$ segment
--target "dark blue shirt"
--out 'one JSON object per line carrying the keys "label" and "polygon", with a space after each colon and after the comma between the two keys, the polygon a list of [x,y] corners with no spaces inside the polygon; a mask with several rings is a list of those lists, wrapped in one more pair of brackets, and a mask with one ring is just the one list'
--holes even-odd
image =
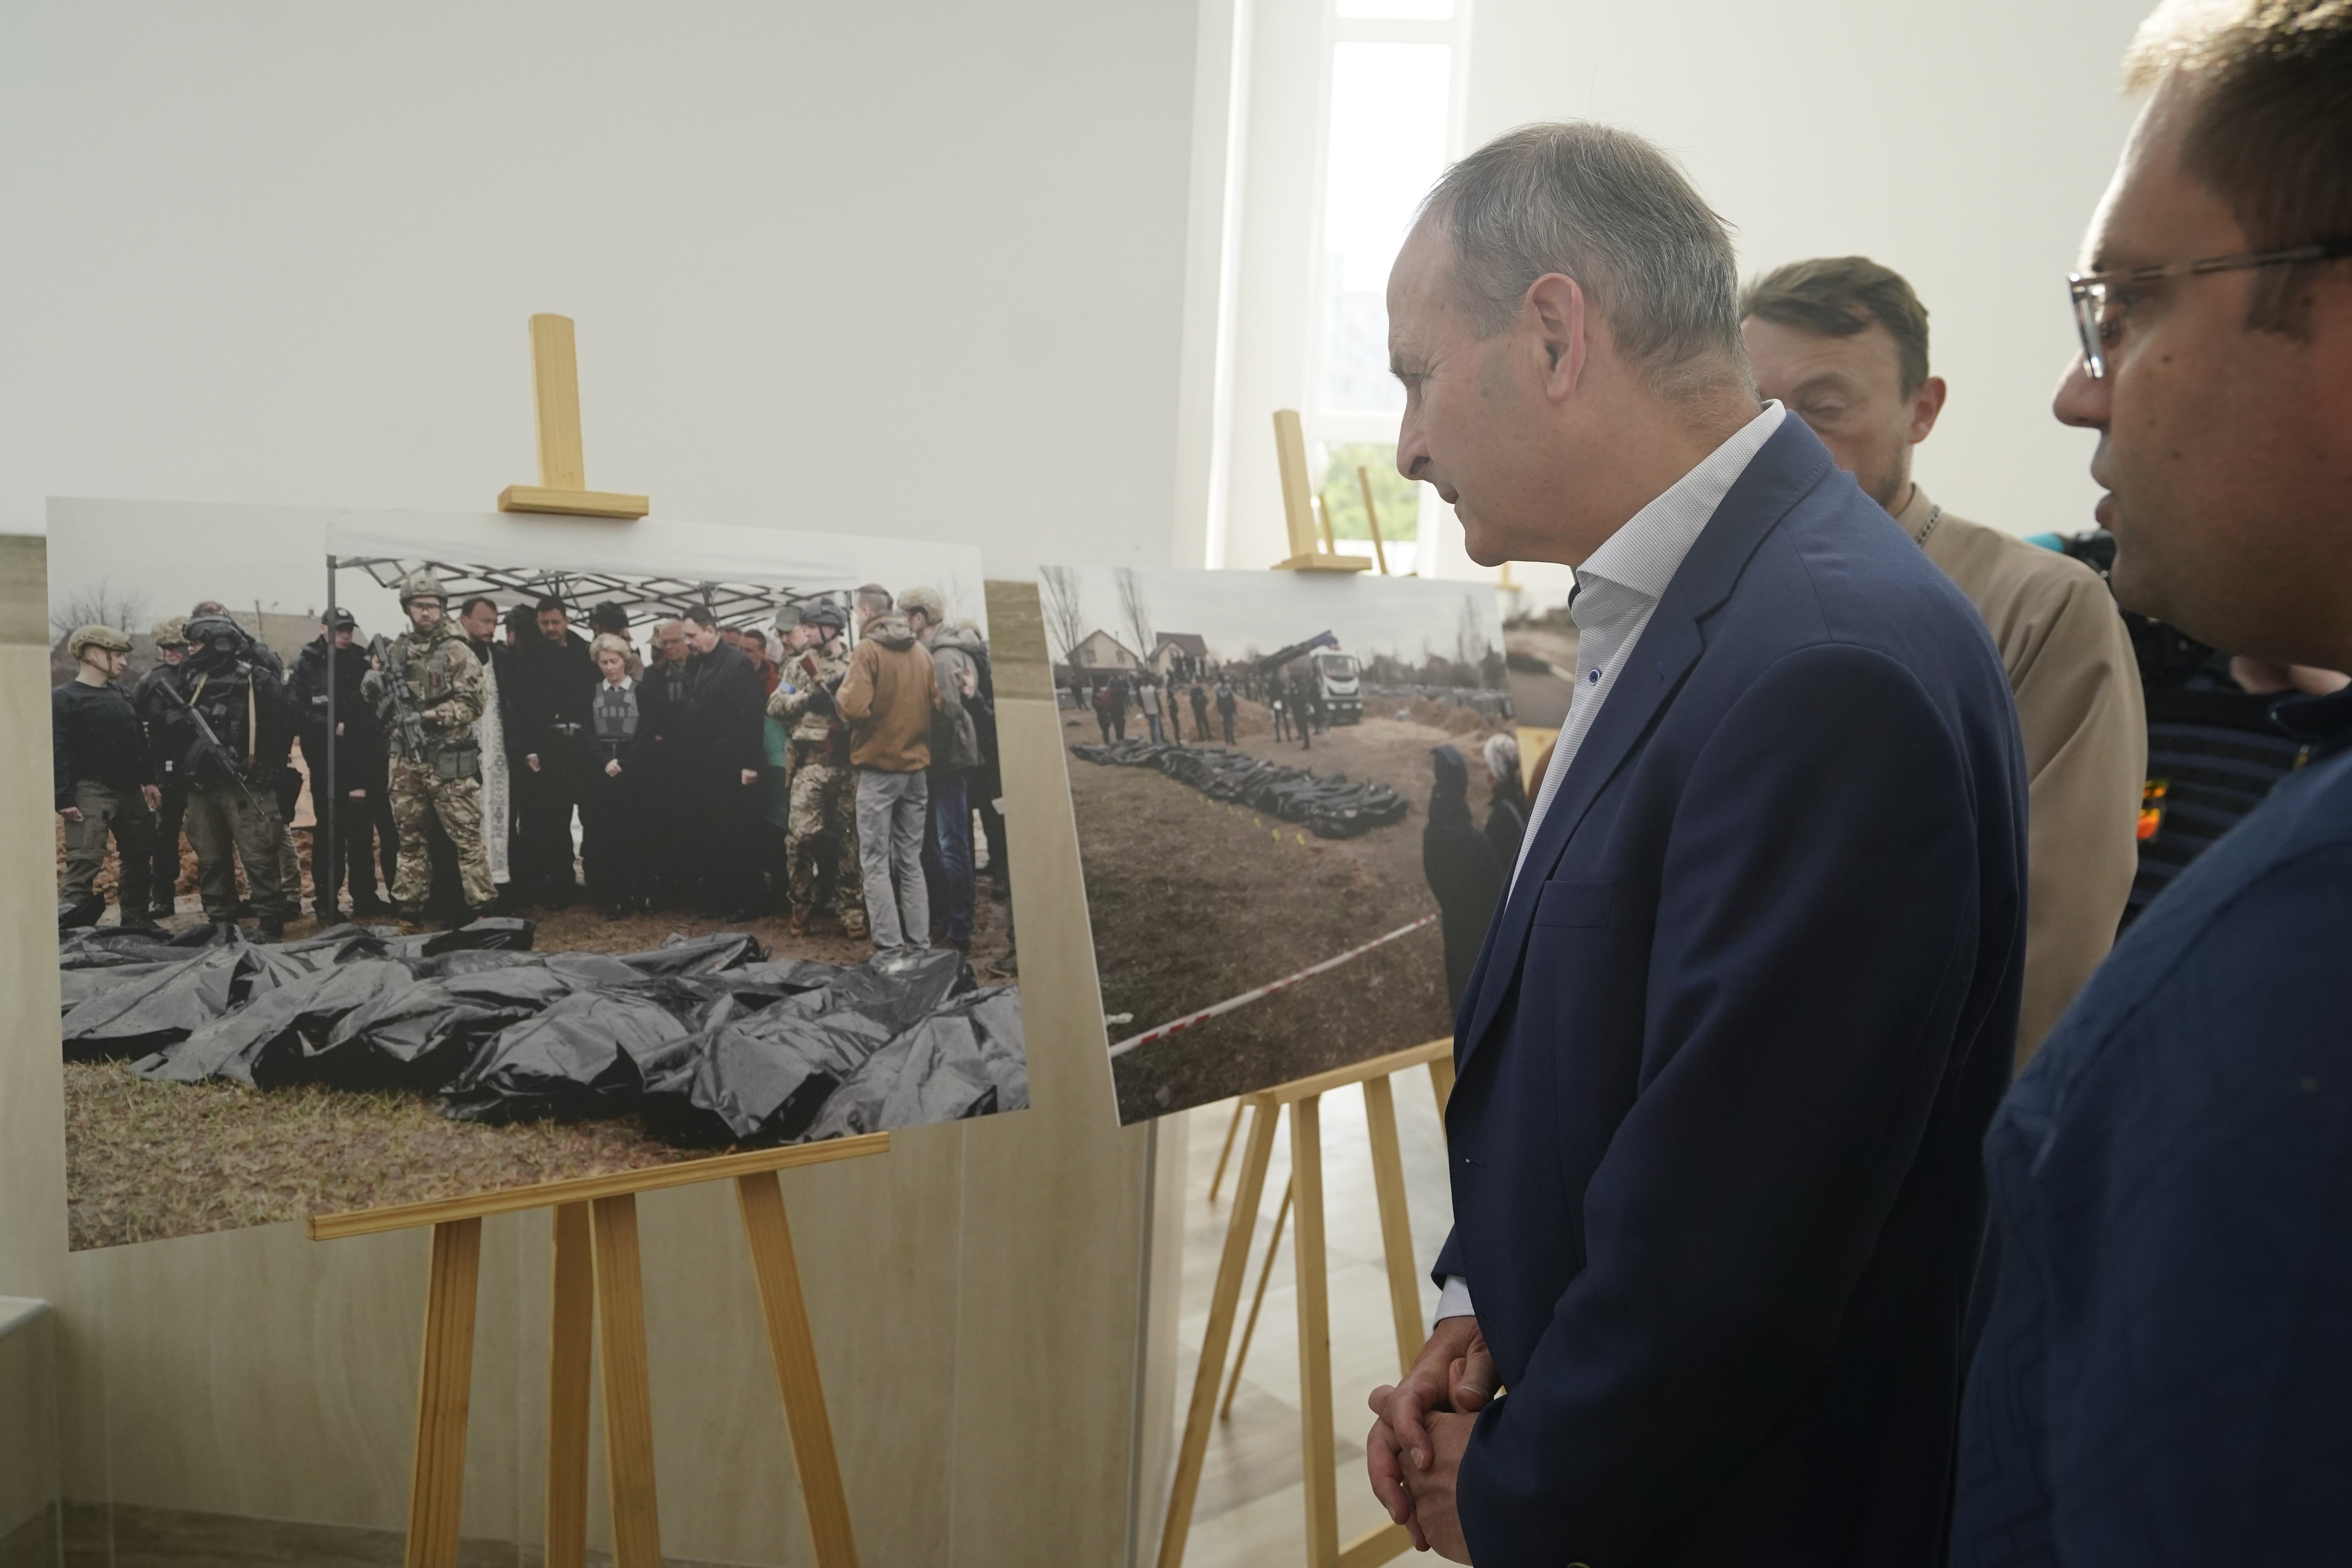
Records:
{"label": "dark blue shirt", "polygon": [[2352,1563],[2352,694],[2281,704],[2277,714],[2313,746],[2312,760],[2176,879],[2126,933],[2004,1101],[1986,1141],[1986,1162],[2002,1241],[2000,1289],[1971,1373],[1964,1416],[1953,1562],[1967,1568],[2010,1564]]}

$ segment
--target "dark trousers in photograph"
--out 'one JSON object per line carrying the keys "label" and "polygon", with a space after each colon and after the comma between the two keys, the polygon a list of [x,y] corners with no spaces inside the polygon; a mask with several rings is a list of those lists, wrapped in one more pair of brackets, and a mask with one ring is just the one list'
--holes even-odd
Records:
{"label": "dark trousers in photograph", "polygon": [[758,784],[743,785],[740,768],[705,769],[692,795],[695,816],[688,829],[694,835],[694,862],[699,871],[699,900],[711,914],[729,917],[753,912],[761,900],[761,844],[766,824],[759,810],[761,800]]}
{"label": "dark trousers in photograph", "polygon": [[959,769],[929,774],[928,829],[922,856],[931,927],[953,945],[968,947],[971,938],[976,888],[973,850],[972,815],[969,801],[969,773]]}
{"label": "dark trousers in photograph", "polygon": [[173,913],[176,891],[182,869],[182,828],[186,805],[186,791],[168,774],[161,792],[162,806],[156,815],[155,834],[151,854],[150,896],[153,912],[161,914]]}
{"label": "dark trousers in photograph", "polygon": [[988,876],[1001,896],[1009,886],[1009,865],[1004,816],[995,804],[1002,788],[1001,781],[992,776],[984,778],[975,775],[968,786],[973,793],[972,804],[979,816],[987,855]]}
{"label": "dark trousers in photograph", "polygon": [[147,916],[155,821],[139,787],[118,788],[92,780],[78,780],[74,786],[74,799],[81,820],[65,824],[66,869],[62,900],[103,910],[94,889],[111,839],[118,852],[118,901],[123,921],[132,923]]}
{"label": "dark trousers in photograph", "polygon": [[644,779],[626,770],[617,777],[595,773],[582,779],[577,797],[583,833],[581,859],[590,897],[604,906],[627,905],[650,895],[651,843]]}
{"label": "dark trousers in photograph", "polygon": [[234,920],[237,905],[237,871],[243,869],[248,902],[258,916],[286,920],[295,917],[297,894],[285,888],[283,877],[286,831],[268,791],[206,782],[190,789],[185,817],[186,832],[200,859],[199,883],[205,916],[215,921]]}
{"label": "dark trousers in photograph", "polygon": [[378,779],[362,786],[367,793],[361,798],[343,797],[330,809],[314,802],[314,813],[319,818],[311,836],[311,879],[316,900],[323,906],[336,906],[348,881],[353,909],[368,913],[382,909],[386,901],[377,892],[377,872],[380,865],[383,889],[388,892],[397,877],[397,830],[391,813],[387,784]]}
{"label": "dark trousers in photograph", "polygon": [[566,899],[578,889],[573,867],[572,821],[579,779],[579,764],[572,740],[558,735],[545,742],[537,771],[520,762],[510,773],[517,817],[513,879],[528,897]]}

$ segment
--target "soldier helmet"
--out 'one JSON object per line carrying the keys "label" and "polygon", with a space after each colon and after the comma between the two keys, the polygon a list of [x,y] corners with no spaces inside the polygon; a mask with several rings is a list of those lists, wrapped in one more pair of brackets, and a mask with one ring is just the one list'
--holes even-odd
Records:
{"label": "soldier helmet", "polygon": [[[845,620],[841,609],[833,604],[822,602],[801,606],[798,613],[798,624],[811,626],[830,632],[838,632],[845,628]],[[779,626],[783,625],[780,616]]]}
{"label": "soldier helmet", "polygon": [[447,595],[440,581],[429,574],[420,571],[409,574],[401,579],[397,586],[398,599],[404,609],[413,601],[419,598],[430,597],[446,604]]}
{"label": "soldier helmet", "polygon": [[242,626],[231,617],[224,614],[207,614],[188,617],[184,631],[191,652],[232,655],[243,651],[250,643]]}
{"label": "soldier helmet", "polygon": [[113,627],[103,624],[86,624],[73,628],[67,638],[67,650],[69,657],[79,659],[87,648],[94,647],[114,652],[130,652],[131,646],[130,639]]}
{"label": "soldier helmet", "polygon": [[942,624],[946,617],[944,603],[937,590],[928,586],[914,586],[903,590],[898,596],[898,608],[902,615],[923,614],[933,627]]}
{"label": "soldier helmet", "polygon": [[184,630],[186,618],[182,616],[168,616],[155,623],[151,633],[151,638],[159,648],[185,647],[187,640]]}

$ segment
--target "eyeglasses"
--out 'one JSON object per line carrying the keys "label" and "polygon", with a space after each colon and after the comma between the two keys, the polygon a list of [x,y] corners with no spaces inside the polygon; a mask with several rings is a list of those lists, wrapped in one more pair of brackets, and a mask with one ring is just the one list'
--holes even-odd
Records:
{"label": "eyeglasses", "polygon": [[2242,269],[2326,261],[2352,255],[2352,237],[2270,252],[2235,254],[2172,264],[2068,276],[2068,285],[2080,336],[2086,374],[2094,380],[2105,377],[2105,347],[2118,336],[2131,301],[2131,285]]}

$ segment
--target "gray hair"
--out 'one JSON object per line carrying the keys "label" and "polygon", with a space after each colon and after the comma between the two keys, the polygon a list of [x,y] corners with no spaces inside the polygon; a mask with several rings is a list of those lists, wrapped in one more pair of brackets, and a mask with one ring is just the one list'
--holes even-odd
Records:
{"label": "gray hair", "polygon": [[1514,736],[1499,732],[1489,737],[1483,746],[1484,760],[1493,780],[1498,783],[1507,777],[1516,777],[1520,770],[1520,750]]}
{"label": "gray hair", "polygon": [[1494,337],[1516,318],[1529,287],[1540,277],[1559,272],[1574,279],[1612,329],[1620,349],[1663,392],[1690,381],[1713,381],[1716,366],[1727,366],[1745,380],[1746,360],[1736,304],[1737,264],[1727,227],[1666,153],[1632,132],[1587,121],[1529,124],[1506,132],[1450,167],[1423,202],[1422,218],[1442,226],[1454,246],[1454,278],[1463,306],[1481,337]]}

